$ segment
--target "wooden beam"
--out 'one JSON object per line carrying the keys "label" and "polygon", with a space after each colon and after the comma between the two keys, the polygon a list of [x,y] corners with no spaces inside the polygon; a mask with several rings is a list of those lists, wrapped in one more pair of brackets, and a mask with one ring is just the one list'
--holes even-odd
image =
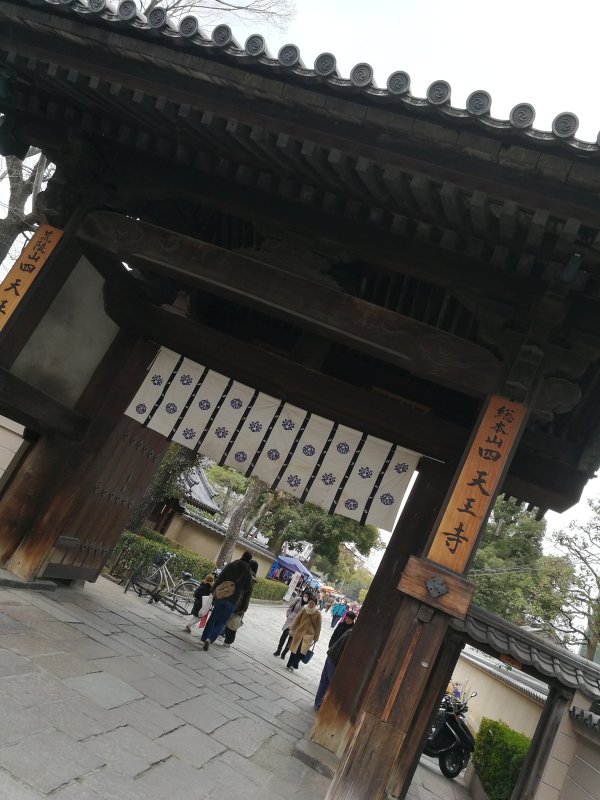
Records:
{"label": "wooden beam", "polygon": [[[522,309],[529,308],[533,297],[539,288],[539,282],[510,272],[510,280],[498,281],[498,274],[487,261],[460,253],[448,252],[429,242],[423,242],[362,220],[348,220],[336,206],[315,207],[253,188],[252,192],[242,191],[235,179],[211,175],[157,163],[153,167],[153,183],[149,185],[146,167],[129,157],[116,159],[111,168],[120,177],[109,205],[136,214],[141,196],[146,200],[172,197],[212,206],[222,211],[251,220],[261,220],[335,245],[354,254],[357,260],[362,259],[392,272],[409,275],[436,285],[447,287],[468,286],[475,294],[492,295],[498,301],[509,302]],[[336,195],[334,203],[341,204],[343,199]]]}
{"label": "wooden beam", "polygon": [[498,379],[502,364],[493,355],[482,347],[418,321],[243,255],[109,212],[92,212],[83,222],[78,233],[79,241],[97,248],[103,247],[129,264],[177,279],[186,285],[200,287],[244,305],[268,311],[281,318],[294,321],[302,327],[326,334],[333,339],[396,365],[418,376],[475,396],[489,392]]}
{"label": "wooden beam", "polygon": [[192,321],[181,315],[139,299],[113,283],[105,292],[107,313],[121,326],[144,334],[147,338],[262,391],[288,400],[316,413],[384,439],[392,438],[410,449],[418,450],[435,459],[454,461],[467,440],[468,431],[445,421],[431,413],[418,411],[399,400],[333,378],[245,341],[223,334],[208,326]]}
{"label": "wooden beam", "polygon": [[[419,411],[398,399],[336,379],[277,354],[264,350],[248,341],[224,334],[208,326],[139,298],[139,292],[119,267],[101,270],[107,281],[105,292],[106,311],[121,327],[144,334],[147,338],[260,390],[293,402],[313,412],[387,440],[393,441],[435,459],[454,463],[472,432],[467,428],[443,419],[432,413]],[[532,502],[538,507],[562,512],[578,502],[589,475],[559,461],[560,453],[554,449],[550,458],[540,451],[539,441],[534,439],[532,448],[528,449],[528,432],[515,456],[502,490],[516,497]],[[100,265],[100,255],[93,262]]]}
{"label": "wooden beam", "polygon": [[[344,122],[329,114],[318,88],[307,106],[296,105],[293,110],[267,96],[264,88],[259,88],[255,96],[249,88],[256,76],[246,81],[244,72],[236,69],[240,89],[233,87],[233,68],[229,68],[229,80],[218,80],[210,84],[210,76],[222,66],[200,56],[193,58],[197,76],[191,76],[190,52],[169,51],[170,71],[164,69],[164,45],[147,41],[144,45],[144,59],[128,46],[132,36],[114,32],[108,48],[106,31],[87,25],[85,42],[76,43],[75,38],[81,31],[81,22],[29,9],[27,14],[38,21],[40,28],[23,28],[18,22],[19,9],[3,6],[0,45],[34,59],[43,60],[119,83],[131,91],[137,90],[239,120],[243,124],[258,126],[339,149],[357,158],[363,156],[379,163],[395,165],[406,171],[430,176],[434,180],[454,182],[468,191],[480,191],[498,199],[517,200],[530,209],[543,208],[560,217],[574,216],[587,225],[599,226],[600,222],[596,192],[549,179],[540,174],[520,173],[508,166],[478,159],[457,151],[446,152],[432,147],[429,139],[422,144],[406,136],[395,134],[393,128],[377,127],[377,108],[369,116],[369,124],[365,124],[365,109],[362,101],[344,100],[349,112]],[[271,84],[275,95],[281,96],[281,83],[276,79],[263,78],[258,83]],[[493,134],[480,131],[479,136],[493,144],[497,141]],[[148,55],[154,53],[160,61],[160,66],[153,65]],[[302,89],[308,99],[311,90]],[[203,74],[209,77],[203,81],[199,78]]]}
{"label": "wooden beam", "polygon": [[[207,205],[248,220],[279,224],[290,230],[342,247],[362,259],[391,271],[410,275],[440,286],[468,285],[477,294],[492,294],[496,298],[517,304],[522,308],[528,307],[538,284],[526,276],[510,274],[510,281],[497,281],[497,272],[478,253],[450,252],[459,248],[460,237],[447,230],[442,233],[441,248],[429,241],[419,241],[410,235],[407,219],[396,216],[390,225],[381,226],[376,220],[350,219],[344,195],[328,193],[306,183],[299,183],[283,178],[269,187],[255,185],[248,191],[249,168],[223,159],[217,160],[199,153],[192,167],[158,159],[153,162],[153,182],[149,183],[146,162],[119,147],[106,154],[102,169],[105,176],[114,175],[114,180],[107,179],[106,189],[111,195],[106,204],[137,217],[141,198],[147,203],[165,199]],[[66,133],[44,126],[44,135],[40,138],[39,120],[27,114],[20,115],[23,137],[45,148],[56,162],[63,164],[72,157],[65,149]],[[399,170],[385,168],[383,179],[397,206],[408,214],[414,213],[416,205],[406,179]],[[284,136],[288,150],[295,155],[297,166],[289,165],[300,178],[323,184],[324,172],[318,178],[304,177],[307,167],[298,154],[299,142]],[[70,165],[74,176],[80,168],[79,163]]]}
{"label": "wooden beam", "polygon": [[84,416],[68,408],[4,369],[0,367],[0,412],[8,417],[38,433],[59,434],[69,439],[82,440],[90,421]]}

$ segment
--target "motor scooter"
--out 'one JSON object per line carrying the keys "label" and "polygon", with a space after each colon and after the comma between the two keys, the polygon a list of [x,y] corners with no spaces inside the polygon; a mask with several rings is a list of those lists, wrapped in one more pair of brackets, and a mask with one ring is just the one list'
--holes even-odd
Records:
{"label": "motor scooter", "polygon": [[[467,765],[474,748],[474,738],[465,721],[464,715],[468,710],[467,701],[463,701],[450,695],[446,695],[435,717],[423,751],[425,755],[437,757],[442,774],[451,779],[456,778]],[[467,699],[469,700],[477,695],[476,691]]]}

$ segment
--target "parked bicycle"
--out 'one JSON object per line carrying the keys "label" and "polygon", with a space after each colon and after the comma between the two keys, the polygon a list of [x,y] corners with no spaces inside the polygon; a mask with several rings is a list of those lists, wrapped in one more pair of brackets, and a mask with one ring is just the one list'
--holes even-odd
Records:
{"label": "parked bicycle", "polygon": [[139,565],[130,576],[125,586],[125,593],[131,588],[141,597],[147,595],[149,603],[160,601],[168,607],[185,615],[189,614],[194,601],[194,593],[199,584],[189,572],[182,572],[178,581],[174,579],[168,567],[168,563],[177,556],[173,553],[166,552],[157,554],[153,561]]}

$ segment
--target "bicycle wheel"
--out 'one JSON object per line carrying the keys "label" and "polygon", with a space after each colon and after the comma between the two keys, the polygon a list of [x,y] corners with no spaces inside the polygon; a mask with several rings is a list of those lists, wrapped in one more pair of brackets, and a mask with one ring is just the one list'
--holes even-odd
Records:
{"label": "bicycle wheel", "polygon": [[154,563],[147,563],[140,566],[136,569],[130,578],[125,588],[125,593],[131,586],[139,597],[156,593],[161,581],[161,574],[159,569]]}
{"label": "bicycle wheel", "polygon": [[194,602],[194,594],[199,584],[192,580],[185,580],[178,583],[173,589],[171,595],[171,607],[180,613],[186,615],[190,613]]}

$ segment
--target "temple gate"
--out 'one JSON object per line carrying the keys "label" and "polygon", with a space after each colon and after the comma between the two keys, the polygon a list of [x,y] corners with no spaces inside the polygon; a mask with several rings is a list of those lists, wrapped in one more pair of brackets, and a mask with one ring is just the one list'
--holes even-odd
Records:
{"label": "temple gate", "polygon": [[395,72],[380,90],[368,65],[358,63],[347,80],[338,75],[334,56],[323,53],[309,70],[292,44],[273,57],[258,34],[241,47],[225,24],[206,37],[191,16],[176,26],[159,9],[147,20],[138,17],[134,2],[5,0],[0,7],[0,152],[23,156],[31,144],[41,148],[58,169],[37,204],[43,223],[58,234],[39,271],[35,240],[14,269],[27,277],[27,290],[17,305],[13,274],[0,291],[12,304],[0,332],[0,409],[37,437],[1,497],[0,564],[22,576],[95,579],[166,445],[165,436],[123,416],[161,346],[248,387],[331,422],[419,454],[416,481],[313,732],[313,739],[344,755],[329,800],[405,796],[432,709],[462,645],[449,622],[464,623],[472,591],[464,578],[489,506],[499,490],[540,508],[561,511],[573,505],[600,461],[600,284],[599,146],[578,141],[576,116],[561,113],[550,132],[535,131],[533,107],[520,103],[505,122],[491,118],[489,94],[474,91],[463,110],[452,107],[449,84],[437,80],[424,98],[413,98],[407,73]]}

